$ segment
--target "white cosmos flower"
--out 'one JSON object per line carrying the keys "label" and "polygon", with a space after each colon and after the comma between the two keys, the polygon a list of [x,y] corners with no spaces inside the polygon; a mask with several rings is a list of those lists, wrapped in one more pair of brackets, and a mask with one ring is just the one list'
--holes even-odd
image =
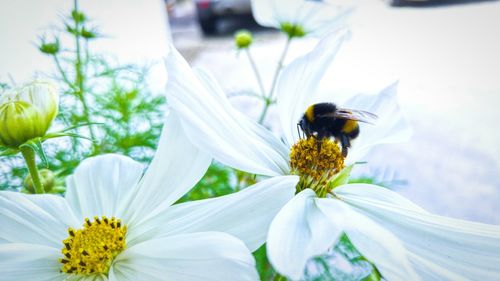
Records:
{"label": "white cosmos flower", "polygon": [[264,26],[277,28],[282,30],[290,36],[295,37],[300,37],[307,35],[321,36],[326,33],[330,33],[335,29],[340,27],[348,14],[350,14],[351,9],[347,9],[337,5],[320,0],[252,0],[252,10],[254,17],[259,24]]}
{"label": "white cosmos flower", "polygon": [[[267,239],[267,254],[276,271],[296,281],[302,277],[307,260],[324,252],[336,242],[340,234],[345,232],[360,252],[375,264],[386,280],[498,280],[500,276],[500,227],[442,217],[430,214],[394,192],[374,185],[346,184],[345,174],[340,172],[334,180],[338,186],[320,198],[315,190],[299,185],[289,181],[289,190],[299,191],[280,211],[271,223]],[[223,92],[212,77],[203,72],[193,72],[181,56],[174,50],[167,59],[169,78],[167,89],[167,97],[174,110],[180,115],[182,126],[191,142],[223,163],[241,170],[274,178],[292,173],[289,156],[294,144],[300,143],[296,129],[296,124],[308,106],[320,101],[316,95],[319,82],[333,59],[342,41],[342,35],[336,35],[322,40],[312,52],[296,60],[284,69],[279,79],[277,90],[278,110],[284,136],[282,141],[266,129],[247,118],[230,105]],[[381,91],[378,95],[358,95],[347,101],[342,107],[365,110],[375,113],[379,117],[375,125],[361,125],[361,132],[345,160],[348,164],[361,159],[372,146],[383,143],[394,143],[408,139],[411,132],[402,117],[396,101],[396,83]],[[321,152],[334,146],[322,144]],[[244,191],[251,192],[251,187]]]}
{"label": "white cosmos flower", "polygon": [[127,157],[112,154],[85,159],[67,180],[67,192],[65,197],[50,195],[30,195],[4,191],[0,192],[0,280],[18,281],[29,280],[49,281],[57,280],[236,280],[259,280],[251,252],[264,243],[270,221],[278,211],[294,194],[288,191],[287,185],[296,181],[296,177],[290,176],[259,183],[254,186],[257,192],[243,192],[212,199],[172,205],[183,195],[203,176],[211,161],[211,157],[190,144],[179,125],[179,121],[172,112],[167,119],[157,152],[148,170],[143,175],[143,166]]}
{"label": "white cosmos flower", "polygon": [[[193,71],[179,53],[173,48],[165,62],[169,75],[167,89],[167,97],[172,108],[179,116],[184,129],[190,140],[203,151],[207,151],[223,164],[251,173],[268,176],[287,175],[291,173],[289,156],[291,147],[298,141],[297,123],[309,105],[319,102],[333,102],[335,97],[330,100],[318,100],[318,86],[340,47],[343,39],[348,33],[336,33],[323,39],[312,52],[295,60],[282,71],[277,83],[277,105],[284,142],[269,130],[250,119],[233,107],[214,78],[202,70]],[[378,115],[376,125],[360,124],[361,133],[350,150],[346,161],[351,164],[361,159],[374,146],[379,144],[405,142],[411,136],[411,130],[403,118],[397,103],[397,82],[382,90],[376,95],[359,94],[346,101],[341,107],[368,111]]]}

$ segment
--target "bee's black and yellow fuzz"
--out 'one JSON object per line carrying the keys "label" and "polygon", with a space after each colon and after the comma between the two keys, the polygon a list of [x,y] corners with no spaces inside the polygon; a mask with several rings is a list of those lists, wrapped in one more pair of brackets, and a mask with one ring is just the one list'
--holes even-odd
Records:
{"label": "bee's black and yellow fuzz", "polygon": [[348,149],[351,145],[351,140],[356,138],[358,136],[360,131],[358,121],[341,117],[336,117],[336,112],[340,109],[333,103],[319,103],[309,106],[298,124],[306,136],[315,136],[320,140],[333,137],[335,140],[339,141],[342,147],[342,153],[344,157],[347,156]]}

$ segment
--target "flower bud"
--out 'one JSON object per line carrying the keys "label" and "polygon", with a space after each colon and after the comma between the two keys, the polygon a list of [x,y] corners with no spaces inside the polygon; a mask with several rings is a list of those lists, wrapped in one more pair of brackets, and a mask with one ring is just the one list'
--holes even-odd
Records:
{"label": "flower bud", "polygon": [[39,81],[36,81],[5,93],[0,94],[0,145],[10,147],[16,148],[33,138],[44,136],[58,112],[58,94],[56,88],[52,83]]}
{"label": "flower bud", "polygon": [[253,38],[252,33],[246,30],[241,30],[237,32],[236,33],[234,37],[234,38],[236,46],[240,49],[247,48],[252,44]]}
{"label": "flower bud", "polygon": [[288,35],[289,38],[298,38],[303,37],[307,34],[306,33],[302,26],[298,25],[299,24],[294,24],[286,22],[285,22],[283,23],[282,23],[280,28],[284,33]]}
{"label": "flower bud", "polygon": [[82,28],[80,33],[83,38],[88,40],[93,39],[95,39],[97,37],[97,33],[95,31],[91,30],[87,30],[86,28]]}
{"label": "flower bud", "polygon": [[59,40],[56,39],[55,41],[51,42],[46,42],[46,40],[42,38],[39,48],[40,51],[46,54],[53,55],[57,54],[60,50],[60,47]]}
{"label": "flower bud", "polygon": [[86,15],[81,12],[74,10],[71,12],[71,16],[74,21],[78,23],[83,23],[86,19]]}
{"label": "flower bud", "polygon": [[[41,169],[39,172],[41,182],[45,190],[45,192],[49,193],[51,192],[55,185],[55,176],[53,172],[51,170],[47,169]],[[29,193],[34,194],[35,192],[32,179],[30,174],[28,174],[23,183],[24,187],[28,194]]]}

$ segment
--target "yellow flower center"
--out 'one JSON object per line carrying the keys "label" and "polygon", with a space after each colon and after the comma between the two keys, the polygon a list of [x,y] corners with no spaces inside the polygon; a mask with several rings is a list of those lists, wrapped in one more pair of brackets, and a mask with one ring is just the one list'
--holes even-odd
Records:
{"label": "yellow flower center", "polygon": [[292,173],[301,176],[297,188],[297,193],[307,188],[313,189],[319,197],[325,197],[327,193],[331,191],[332,188],[329,184],[332,178],[344,168],[344,160],[339,145],[334,141],[326,138],[319,141],[312,136],[305,139],[301,139],[292,146],[290,154],[290,162]]}
{"label": "yellow flower center", "polygon": [[90,221],[87,217],[82,229],[77,230],[70,228],[68,229],[69,237],[63,241],[64,246],[62,250],[63,258],[59,260],[62,264],[61,271],[70,274],[88,274],[99,273],[107,274],[113,260],[126,247],[125,238],[127,230],[126,226],[122,224],[120,220],[113,217],[109,219],[104,216],[100,219],[94,216],[94,221]]}

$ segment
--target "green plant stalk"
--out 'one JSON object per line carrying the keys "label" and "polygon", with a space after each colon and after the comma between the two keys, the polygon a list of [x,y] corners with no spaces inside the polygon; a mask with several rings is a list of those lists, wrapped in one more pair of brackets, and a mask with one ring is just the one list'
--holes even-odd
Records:
{"label": "green plant stalk", "polygon": [[268,97],[268,99],[272,99],[276,85],[279,75],[280,72],[289,49],[290,44],[293,38],[294,37],[288,37],[283,51],[277,65],[272,82],[270,90]]}
{"label": "green plant stalk", "polygon": [[272,103],[272,101],[267,98],[264,98],[264,103],[265,101],[264,107],[258,120],[258,123],[261,124],[262,124],[270,106]]}
{"label": "green plant stalk", "polygon": [[[76,76],[75,83],[77,86],[77,91],[76,93],[82,105],[83,109],[84,118],[87,123],[92,123],[90,116],[90,112],[84,93],[84,76],[82,70],[82,60],[80,38],[80,26],[78,20],[74,20],[76,33],[75,31],[76,56],[75,69]],[[92,140],[96,140],[96,135],[92,125],[89,125],[89,129]],[[98,154],[99,148],[96,142],[92,142],[93,150],[92,154]],[[78,13],[78,0],[74,0],[74,9],[75,13]]]}
{"label": "green plant stalk", "polygon": [[287,279],[287,278],[283,276],[278,273],[277,272],[273,279],[273,281],[286,281]]}
{"label": "green plant stalk", "polygon": [[293,38],[289,36],[287,39],[284,49],[281,55],[276,68],[274,75],[269,93],[267,97],[263,97],[265,101],[265,104],[260,117],[259,118],[259,124],[262,124],[268,111],[268,109],[272,103],[274,91],[279,75],[280,72],[283,66],[284,61],[288,52],[290,44]]}
{"label": "green plant stalk", "polygon": [[69,80],[60,63],[58,56],[55,54],[54,53],[53,58],[57,68],[60,73],[63,80],[73,91],[76,91],[75,87]]}
{"label": "green plant stalk", "polygon": [[36,156],[35,151],[31,148],[27,146],[24,146],[20,148],[21,152],[32,179],[34,188],[35,189],[35,193],[40,194],[46,193],[45,192],[36,163]]}
{"label": "green plant stalk", "polygon": [[250,52],[249,48],[245,48],[245,52],[247,55],[253,71],[255,75],[259,88],[261,92],[261,96],[264,97],[265,95],[265,91],[262,79],[258,70],[255,62]]}

